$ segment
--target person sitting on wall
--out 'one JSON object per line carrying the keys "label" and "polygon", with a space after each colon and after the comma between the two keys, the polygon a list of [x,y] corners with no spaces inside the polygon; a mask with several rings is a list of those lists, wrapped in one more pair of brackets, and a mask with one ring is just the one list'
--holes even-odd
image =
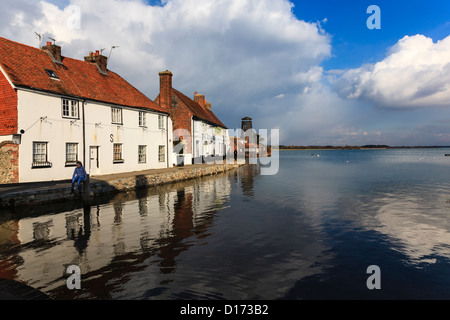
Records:
{"label": "person sitting on wall", "polygon": [[87,175],[85,169],[80,161],[77,161],[76,163],[76,167],[73,174],[72,181],[72,188],[71,192],[73,193],[74,191],[75,181],[78,185],[78,190],[81,195],[82,189],[82,182],[83,182],[87,180]]}

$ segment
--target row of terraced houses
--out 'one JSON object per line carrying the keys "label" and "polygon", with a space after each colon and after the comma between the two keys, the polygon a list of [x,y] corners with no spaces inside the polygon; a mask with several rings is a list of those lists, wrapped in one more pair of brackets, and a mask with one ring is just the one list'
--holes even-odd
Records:
{"label": "row of terraced houses", "polygon": [[166,71],[159,73],[160,89],[159,95],[153,101],[117,74],[107,68],[107,58],[98,52],[90,53],[82,61],[62,56],[61,47],[51,43],[41,48],[35,48],[0,37],[0,184],[60,180],[70,179],[77,161],[81,161],[90,175],[101,175],[166,168],[182,163],[186,165],[200,162],[211,156],[222,157],[231,152],[227,127],[214,114],[204,95],[196,94],[190,98],[172,87],[172,72]]}

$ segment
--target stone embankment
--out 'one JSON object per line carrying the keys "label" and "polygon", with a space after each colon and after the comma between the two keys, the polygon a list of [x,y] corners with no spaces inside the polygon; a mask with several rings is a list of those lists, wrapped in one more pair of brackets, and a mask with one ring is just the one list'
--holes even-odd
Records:
{"label": "stone embankment", "polygon": [[193,179],[204,176],[216,175],[240,167],[244,163],[235,163],[233,164],[195,165],[189,166],[129,173],[91,177],[89,182],[85,183],[83,195],[79,195],[77,191],[71,194],[71,184],[69,180],[56,182],[20,184],[12,185],[0,185],[0,208],[11,207],[18,207],[79,199],[86,201],[101,195],[122,192],[126,192],[141,188],[151,187]]}

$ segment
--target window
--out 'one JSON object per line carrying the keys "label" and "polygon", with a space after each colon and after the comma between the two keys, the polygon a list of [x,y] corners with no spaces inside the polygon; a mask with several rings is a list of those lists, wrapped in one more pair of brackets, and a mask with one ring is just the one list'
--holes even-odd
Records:
{"label": "window", "polygon": [[78,144],[76,143],[66,143],[66,166],[75,165],[78,160]]}
{"label": "window", "polygon": [[141,146],[143,145],[139,146],[138,155],[139,159],[139,163],[146,163],[147,153],[147,146]]}
{"label": "window", "polygon": [[163,115],[159,115],[158,118],[158,123],[159,129],[165,129],[165,117]]}
{"label": "window", "polygon": [[63,99],[62,100],[62,113],[63,117],[71,118],[75,118],[78,119],[79,117],[79,104],[77,100]]}
{"label": "window", "polygon": [[46,142],[33,142],[33,159],[32,168],[40,168],[51,167],[52,165],[48,160],[48,143]]}
{"label": "window", "polygon": [[48,76],[53,79],[59,79],[59,78],[53,70],[49,69],[44,69]]}
{"label": "window", "polygon": [[159,146],[159,162],[165,162],[165,151],[166,147],[164,146]]}
{"label": "window", "polygon": [[122,144],[114,144],[113,147],[113,162],[116,163],[122,163],[124,162],[122,154]]}
{"label": "window", "polygon": [[147,126],[146,117],[146,113],[144,112],[139,112],[139,126],[141,127],[145,127]]}
{"label": "window", "polygon": [[122,109],[118,108],[112,108],[112,123],[115,124],[122,124]]}

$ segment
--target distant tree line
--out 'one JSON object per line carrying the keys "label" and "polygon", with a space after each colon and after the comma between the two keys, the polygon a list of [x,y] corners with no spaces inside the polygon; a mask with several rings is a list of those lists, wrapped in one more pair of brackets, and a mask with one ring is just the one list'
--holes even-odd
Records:
{"label": "distant tree line", "polygon": [[305,150],[316,149],[321,150],[325,149],[340,150],[349,150],[372,149],[398,149],[407,148],[405,149],[412,148],[443,148],[443,146],[397,146],[393,147],[386,145],[374,145],[352,146],[347,145],[345,146],[334,146],[330,145],[324,146],[313,145],[307,146],[283,145],[280,145],[278,149],[291,150]]}

